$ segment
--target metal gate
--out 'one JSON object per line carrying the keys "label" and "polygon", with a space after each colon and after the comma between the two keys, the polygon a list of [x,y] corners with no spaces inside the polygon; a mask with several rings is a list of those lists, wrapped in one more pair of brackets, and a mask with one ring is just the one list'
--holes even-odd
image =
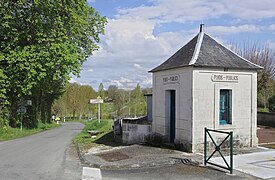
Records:
{"label": "metal gate", "polygon": [[[233,132],[228,132],[216,130],[213,130],[205,128],[204,137],[204,165],[210,164],[214,166],[216,166],[223,169],[229,170],[232,175],[233,171]],[[221,147],[224,142],[226,142],[227,139],[229,139],[230,143],[230,162],[228,163],[225,158],[221,151]],[[218,152],[222,158],[226,165],[227,166],[224,166],[210,162],[209,161],[213,156],[216,152]],[[218,133],[227,134],[227,135],[219,145],[213,138],[210,132]],[[215,147],[215,149],[208,158],[207,155],[207,137],[209,136],[211,140]]]}

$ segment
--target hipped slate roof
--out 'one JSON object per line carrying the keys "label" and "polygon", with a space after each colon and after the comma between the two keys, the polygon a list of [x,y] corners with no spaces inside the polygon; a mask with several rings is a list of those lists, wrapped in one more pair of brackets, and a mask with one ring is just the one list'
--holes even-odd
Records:
{"label": "hipped slate roof", "polygon": [[203,32],[202,27],[201,28],[201,32],[197,35],[190,41],[167,60],[163,63],[149,72],[153,72],[182,67],[189,66],[202,67],[206,67],[238,69],[248,69],[255,70],[263,68],[249,61],[238,55],[232,51],[216,41],[210,36]]}

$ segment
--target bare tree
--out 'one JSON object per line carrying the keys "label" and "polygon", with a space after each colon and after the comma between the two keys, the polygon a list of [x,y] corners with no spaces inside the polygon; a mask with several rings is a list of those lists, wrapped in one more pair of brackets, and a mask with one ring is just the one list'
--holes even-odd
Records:
{"label": "bare tree", "polygon": [[231,46],[231,49],[241,56],[250,61],[264,68],[262,70],[258,72],[258,106],[263,106],[261,107],[267,108],[268,104],[268,98],[274,93],[274,89],[275,67],[275,51],[267,44],[263,46],[261,46],[257,43],[246,42],[242,45],[244,46],[236,45]]}

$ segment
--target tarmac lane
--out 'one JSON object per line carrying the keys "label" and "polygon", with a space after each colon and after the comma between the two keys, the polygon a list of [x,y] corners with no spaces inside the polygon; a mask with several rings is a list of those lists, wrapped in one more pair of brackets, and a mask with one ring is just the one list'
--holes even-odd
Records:
{"label": "tarmac lane", "polygon": [[0,179],[7,180],[39,180],[37,179],[46,180],[68,180],[72,179],[74,180],[81,179],[82,172],[82,168],[72,144],[73,137],[79,133],[83,129],[84,125],[80,123],[65,123],[60,127],[22,138],[10,141],[0,142]]}

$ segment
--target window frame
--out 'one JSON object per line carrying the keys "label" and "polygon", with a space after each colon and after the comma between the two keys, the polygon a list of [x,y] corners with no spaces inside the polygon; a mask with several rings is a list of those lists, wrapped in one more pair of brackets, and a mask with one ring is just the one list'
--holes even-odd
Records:
{"label": "window frame", "polygon": [[[232,89],[222,88],[220,89],[219,90],[219,103],[218,108],[219,114],[218,123],[220,126],[231,125],[232,125],[232,93]],[[225,98],[224,101],[221,100],[222,96]],[[223,110],[225,114],[222,114],[222,112]],[[221,116],[226,116],[222,118]],[[222,107],[223,105],[223,109]]]}

